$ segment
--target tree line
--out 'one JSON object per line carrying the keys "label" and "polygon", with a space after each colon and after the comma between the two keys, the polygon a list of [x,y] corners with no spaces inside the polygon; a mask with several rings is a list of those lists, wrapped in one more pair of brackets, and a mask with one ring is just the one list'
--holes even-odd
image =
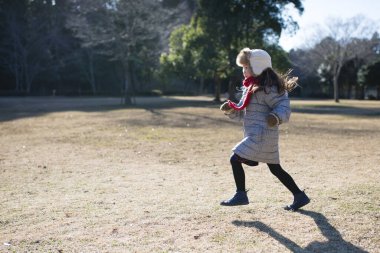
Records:
{"label": "tree line", "polygon": [[[286,52],[277,44],[282,31],[297,30],[297,24],[284,10],[290,5],[301,13],[304,9],[300,0],[265,1],[231,0],[224,1],[210,0],[92,0],[22,0],[12,1],[0,0],[0,94],[9,95],[111,95],[123,96],[125,104],[132,103],[135,94],[200,94],[213,92],[216,100],[220,100],[223,92],[232,97],[241,80],[241,74],[235,63],[236,54],[242,47],[265,48],[272,56],[273,65],[282,72],[290,68],[294,69],[294,74],[299,76],[301,88],[296,91],[295,95],[307,97],[334,97],[337,102],[341,98],[363,98],[367,88],[379,90],[378,75],[380,46],[379,37],[363,19],[349,20],[341,23],[335,22],[328,34],[310,47]],[[363,38],[364,31],[373,35]]]}
{"label": "tree line", "polygon": [[296,74],[300,77],[300,82],[304,85],[305,96],[332,97],[339,103],[339,98],[347,98],[364,99],[367,93],[367,98],[373,98],[380,99],[380,82],[379,75],[380,71],[379,67],[380,63],[380,38],[377,30],[378,26],[370,20],[362,16],[356,16],[345,20],[331,18],[325,31],[320,30],[316,31],[324,36],[319,35],[314,38],[317,42],[305,49],[291,50],[289,56]]}
{"label": "tree line", "polygon": [[91,1],[81,0],[20,0],[14,1],[0,0],[0,92],[7,95],[18,94],[55,95],[123,95],[126,104],[131,103],[131,98],[135,92],[146,91],[154,88],[155,77],[160,55],[167,47],[167,41],[171,30],[180,24],[188,22],[195,7],[195,2],[188,0],[177,1],[167,0],[95,0]]}

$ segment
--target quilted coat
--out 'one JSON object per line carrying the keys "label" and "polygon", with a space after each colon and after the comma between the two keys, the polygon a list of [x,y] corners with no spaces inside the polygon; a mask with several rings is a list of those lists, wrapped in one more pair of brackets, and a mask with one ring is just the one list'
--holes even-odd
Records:
{"label": "quilted coat", "polygon": [[[250,102],[244,110],[240,111],[234,111],[228,115],[232,120],[243,121],[244,134],[243,139],[231,150],[236,154],[243,158],[253,161],[274,164],[280,164],[279,153],[279,126],[270,127],[267,123],[267,118],[270,112],[274,114],[280,119],[280,124],[283,123],[288,122],[291,114],[290,103],[287,91],[280,95],[277,91],[277,88],[273,87],[265,91],[263,90],[258,91],[252,95]],[[242,99],[246,93],[246,89],[244,89]]]}

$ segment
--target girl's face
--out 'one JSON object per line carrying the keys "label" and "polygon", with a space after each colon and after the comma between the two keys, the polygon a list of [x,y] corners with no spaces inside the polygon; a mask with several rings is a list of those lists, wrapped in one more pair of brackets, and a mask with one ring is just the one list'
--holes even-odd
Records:
{"label": "girl's face", "polygon": [[250,65],[243,65],[243,72],[244,78],[248,78],[252,76],[253,76],[253,74],[249,66]]}

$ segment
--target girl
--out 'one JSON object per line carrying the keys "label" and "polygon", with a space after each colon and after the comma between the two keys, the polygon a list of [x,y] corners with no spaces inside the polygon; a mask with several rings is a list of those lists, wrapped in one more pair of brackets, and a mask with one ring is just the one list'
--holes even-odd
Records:
{"label": "girl", "polygon": [[284,123],[289,121],[290,113],[290,104],[288,96],[288,92],[296,87],[298,78],[294,77],[290,78],[288,72],[284,75],[279,75],[272,69],[271,58],[265,50],[244,48],[238,55],[236,61],[238,66],[242,66],[244,78],[242,98],[238,104],[228,101],[222,105],[220,109],[233,120],[242,120],[244,127],[244,139],[233,148],[233,153],[230,160],[237,189],[236,193],[231,199],[221,202],[221,205],[228,206],[245,205],[249,203],[245,186],[245,175],[242,164],[250,166],[257,166],[259,162],[267,163],[270,170],[293,195],[294,199],[293,203],[283,209],[294,211],[308,204],[310,200],[306,194],[298,188],[292,177],[281,167],[279,159],[279,151],[278,144],[279,132],[278,128],[280,124]]}

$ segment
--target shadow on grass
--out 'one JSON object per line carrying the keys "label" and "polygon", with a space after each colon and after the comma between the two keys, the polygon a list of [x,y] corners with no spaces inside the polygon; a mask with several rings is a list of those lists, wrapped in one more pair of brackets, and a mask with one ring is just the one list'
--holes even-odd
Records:
{"label": "shadow on grass", "polygon": [[292,105],[292,111],[297,113],[318,114],[328,114],[337,115],[360,116],[380,116],[380,108],[363,108],[351,106],[335,105],[312,105],[304,106],[296,105]]}
{"label": "shadow on grass", "polygon": [[325,216],[319,213],[311,211],[300,210],[297,212],[310,217],[315,221],[317,226],[323,235],[328,240],[324,242],[314,241],[310,243],[304,248],[301,247],[294,242],[290,239],[284,236],[277,232],[273,229],[265,224],[259,221],[242,221],[236,220],[231,223],[237,226],[252,227],[262,232],[267,234],[282,244],[291,251],[296,253],[303,252],[321,252],[325,253],[330,252],[347,252],[364,253],[368,253],[368,252],[356,246],[351,243],[344,240],[341,235],[339,231],[330,224]]}
{"label": "shadow on grass", "polygon": [[[121,104],[121,99],[114,97],[0,97],[0,121],[8,121],[20,118],[37,117],[48,113],[70,111],[97,112],[127,109],[145,109],[154,112],[161,109],[180,108],[186,107],[205,108],[215,108],[217,113],[220,104],[213,101],[213,97],[136,97],[136,104],[131,106],[126,106]],[[376,117],[380,116],[380,108],[365,108],[352,106],[334,105],[301,105],[292,105],[293,112],[299,113],[322,114],[335,114],[340,115],[363,116]]]}
{"label": "shadow on grass", "polygon": [[128,106],[122,104],[121,98],[109,97],[0,97],[0,122],[4,121],[8,121],[21,118],[36,117],[55,112],[75,111],[90,112],[97,112],[118,110],[127,109],[141,109],[152,110],[187,107],[200,107],[219,108],[220,104],[213,101],[211,97],[202,99],[189,97],[184,98],[176,97],[136,97],[136,104]]}

